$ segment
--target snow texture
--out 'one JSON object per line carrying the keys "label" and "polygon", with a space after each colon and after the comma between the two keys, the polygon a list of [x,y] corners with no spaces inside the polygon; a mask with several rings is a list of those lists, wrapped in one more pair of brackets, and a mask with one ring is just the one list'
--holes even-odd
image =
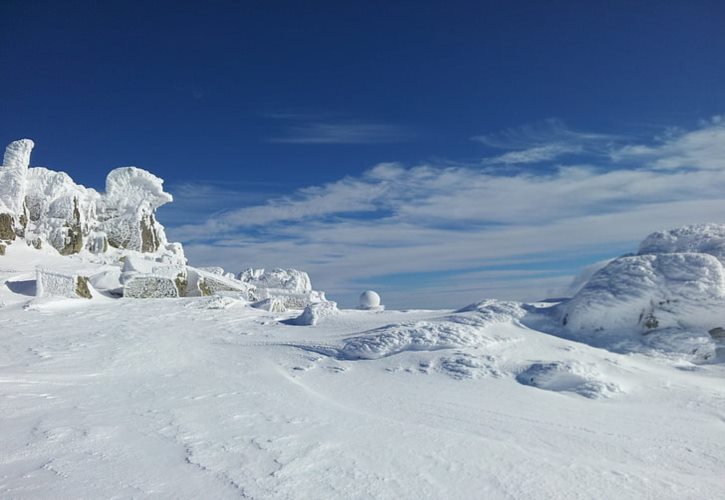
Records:
{"label": "snow texture", "polygon": [[471,305],[455,313],[440,319],[393,324],[347,339],[339,354],[346,359],[376,359],[408,351],[429,351],[467,347],[475,347],[493,344],[502,341],[488,327],[501,323],[511,323],[522,317],[526,313],[518,303],[490,300]]}
{"label": "snow texture", "polygon": [[[67,276],[87,276],[104,291],[121,284],[121,256],[130,279],[148,279],[149,273],[172,263],[160,255],[109,252],[107,260],[88,253],[64,257],[51,248],[12,244],[0,259],[0,411],[3,438],[0,450],[0,497],[5,498],[506,498],[720,498],[725,487],[725,442],[720,438],[725,418],[725,346],[697,359],[674,354],[682,349],[710,349],[707,330],[639,326],[624,333],[648,349],[623,352],[612,351],[608,335],[603,349],[579,341],[587,337],[564,331],[557,305],[483,301],[456,311],[337,311],[312,328],[289,328],[284,320],[297,315],[250,307],[238,292],[165,300],[117,300],[102,292],[91,300],[35,299],[36,265]],[[602,287],[634,289],[636,280],[646,281],[646,294],[697,289],[709,297],[715,257],[705,253],[661,253],[639,256],[638,264],[610,264],[625,274]],[[593,298],[611,297],[609,316],[628,315],[631,307],[610,290]],[[695,322],[688,306],[670,313]],[[160,277],[173,295],[176,287],[170,278]],[[710,315],[715,318],[723,308],[715,301]],[[667,316],[655,310],[655,317],[667,324]]]}
{"label": "snow texture", "polygon": [[516,379],[519,383],[555,392],[571,392],[592,399],[606,398],[623,391],[616,383],[605,381],[595,365],[581,363],[579,361],[564,361],[548,363],[534,363],[517,375]]}
{"label": "snow texture", "polygon": [[725,264],[725,224],[697,224],[679,227],[668,231],[655,232],[646,237],[640,245],[638,254],[687,253],[703,253],[715,256],[721,263]]}

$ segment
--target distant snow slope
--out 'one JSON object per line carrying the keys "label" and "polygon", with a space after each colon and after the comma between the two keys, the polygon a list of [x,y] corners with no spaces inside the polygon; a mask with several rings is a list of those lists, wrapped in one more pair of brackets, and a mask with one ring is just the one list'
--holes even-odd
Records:
{"label": "distant snow slope", "polygon": [[[35,265],[43,264],[63,273],[96,276],[92,283],[116,283],[118,268],[12,244],[0,264],[0,498],[337,498],[341,499],[500,498],[719,498],[725,490],[725,357],[719,349],[706,363],[692,364],[691,357],[668,349],[621,354],[536,330],[559,327],[556,305],[485,301],[457,311],[340,311],[311,327],[284,324],[300,311],[277,313],[253,308],[235,292],[176,299],[117,299],[98,294],[92,299],[34,298]],[[658,276],[659,264],[643,269]]]}

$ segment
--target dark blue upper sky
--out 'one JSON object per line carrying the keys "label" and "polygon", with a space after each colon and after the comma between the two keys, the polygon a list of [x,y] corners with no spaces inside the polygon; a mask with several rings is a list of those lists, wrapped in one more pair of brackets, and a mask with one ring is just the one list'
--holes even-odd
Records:
{"label": "dark blue upper sky", "polygon": [[[0,138],[31,137],[37,141],[34,162],[62,168],[91,185],[101,186],[107,169],[122,164],[140,164],[168,180],[205,179],[259,182],[282,181],[288,186],[311,184],[361,171],[380,161],[419,161],[434,158],[468,159],[481,155],[481,145],[469,140],[471,136],[558,116],[571,126],[605,132],[690,121],[719,108],[725,100],[725,6],[721,1],[653,1],[371,2],[144,2],[4,1],[0,5],[0,57],[3,118],[0,122]],[[312,124],[366,125],[378,134],[361,144],[280,143],[269,140],[284,137]],[[383,141],[386,131],[395,135]]]}
{"label": "dark blue upper sky", "polygon": [[[198,260],[271,265],[258,256],[272,256],[318,270],[327,286],[355,290],[360,276],[335,281],[332,264],[353,255],[362,263],[364,252],[404,234],[396,249],[417,248],[448,238],[460,246],[460,255],[437,267],[443,256],[431,249],[412,266],[402,256],[399,266],[369,274],[381,278],[369,286],[403,286],[412,277],[448,275],[447,288],[463,289],[448,278],[491,268],[487,258],[511,256],[515,249],[503,248],[474,263],[467,252],[482,245],[466,239],[496,228],[517,231],[528,213],[550,213],[538,206],[522,207],[517,220],[504,201],[492,203],[496,193],[511,191],[507,199],[543,199],[549,194],[535,188],[562,189],[566,201],[571,171],[557,169],[574,163],[594,165],[600,173],[629,167],[645,177],[661,165],[700,169],[709,176],[714,164],[712,145],[723,127],[725,104],[725,3],[718,0],[601,1],[523,1],[207,2],[23,1],[0,1],[0,141],[29,137],[36,141],[32,164],[66,171],[79,183],[100,189],[110,168],[133,164],[159,175],[176,198],[173,211],[161,212],[172,237],[182,239],[190,255]],[[646,203],[685,202],[677,178],[667,190],[619,199],[629,180],[605,194],[585,192],[581,199],[598,200],[596,205],[559,206],[550,217],[592,216]],[[579,253],[575,263],[630,247],[637,231],[658,229],[674,218],[611,222],[617,229],[595,253]],[[223,226],[173,229],[185,222],[203,223],[211,213],[258,206],[229,216]],[[531,254],[556,251],[527,234],[531,247],[517,251],[531,269]],[[369,169],[382,162],[435,166],[429,170]],[[573,267],[540,264],[540,272],[572,273]],[[460,201],[457,208],[432,210],[440,198]],[[550,187],[542,176],[557,172],[559,183]],[[347,229],[365,234],[360,241],[347,239]],[[605,176],[580,189],[592,189],[610,179]],[[471,185],[482,191],[456,198]],[[696,181],[713,188],[713,179],[701,177]],[[490,179],[484,167],[500,168]],[[473,210],[484,198],[492,205]],[[510,273],[511,262],[495,272]],[[693,182],[690,197],[701,196]]]}

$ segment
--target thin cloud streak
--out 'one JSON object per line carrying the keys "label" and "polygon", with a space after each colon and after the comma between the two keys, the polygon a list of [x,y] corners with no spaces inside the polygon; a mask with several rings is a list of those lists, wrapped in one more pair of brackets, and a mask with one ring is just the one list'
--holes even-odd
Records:
{"label": "thin cloud streak", "polygon": [[288,126],[280,136],[268,138],[266,142],[281,144],[363,144],[404,142],[412,139],[413,135],[410,131],[403,127],[395,125],[378,123],[335,123],[314,122]]}

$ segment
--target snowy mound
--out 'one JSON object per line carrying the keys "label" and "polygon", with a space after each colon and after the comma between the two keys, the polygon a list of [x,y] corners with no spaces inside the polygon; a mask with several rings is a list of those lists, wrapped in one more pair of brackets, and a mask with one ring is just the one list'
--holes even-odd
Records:
{"label": "snowy mound", "polygon": [[516,379],[519,383],[555,392],[571,392],[592,399],[606,398],[623,391],[618,385],[612,382],[605,381],[595,364],[586,364],[576,361],[562,361],[547,363],[534,363],[517,375]]}
{"label": "snowy mound", "polygon": [[497,324],[516,321],[525,315],[525,311],[518,303],[489,300],[471,306],[438,320],[407,322],[387,326],[347,339],[340,352],[341,356],[348,359],[376,359],[407,351],[429,351],[465,347],[476,347],[501,342],[501,338],[487,331],[487,327]]}
{"label": "snowy mound", "polygon": [[290,324],[302,326],[315,326],[322,320],[335,315],[339,312],[335,301],[324,301],[310,304],[306,306],[302,314],[298,317],[293,319],[288,322]]}
{"label": "snowy mound", "polygon": [[594,343],[603,344],[613,341],[636,341],[652,348],[689,354],[701,359],[707,359],[713,355],[714,345],[707,332],[723,325],[725,321],[720,312],[725,305],[725,271],[721,260],[725,231],[724,225],[709,224],[684,227],[648,236],[640,246],[640,255],[622,257],[614,260],[595,273],[574,297],[558,307],[561,324],[571,335]]}
{"label": "snowy mound", "polygon": [[615,260],[594,275],[578,294],[566,304],[563,322],[569,330],[600,335],[626,335],[633,331],[644,332],[658,328],[672,327],[695,328],[711,328],[717,326],[717,309],[725,304],[725,274],[722,264],[714,257],[708,254],[678,253],[624,257]]}

